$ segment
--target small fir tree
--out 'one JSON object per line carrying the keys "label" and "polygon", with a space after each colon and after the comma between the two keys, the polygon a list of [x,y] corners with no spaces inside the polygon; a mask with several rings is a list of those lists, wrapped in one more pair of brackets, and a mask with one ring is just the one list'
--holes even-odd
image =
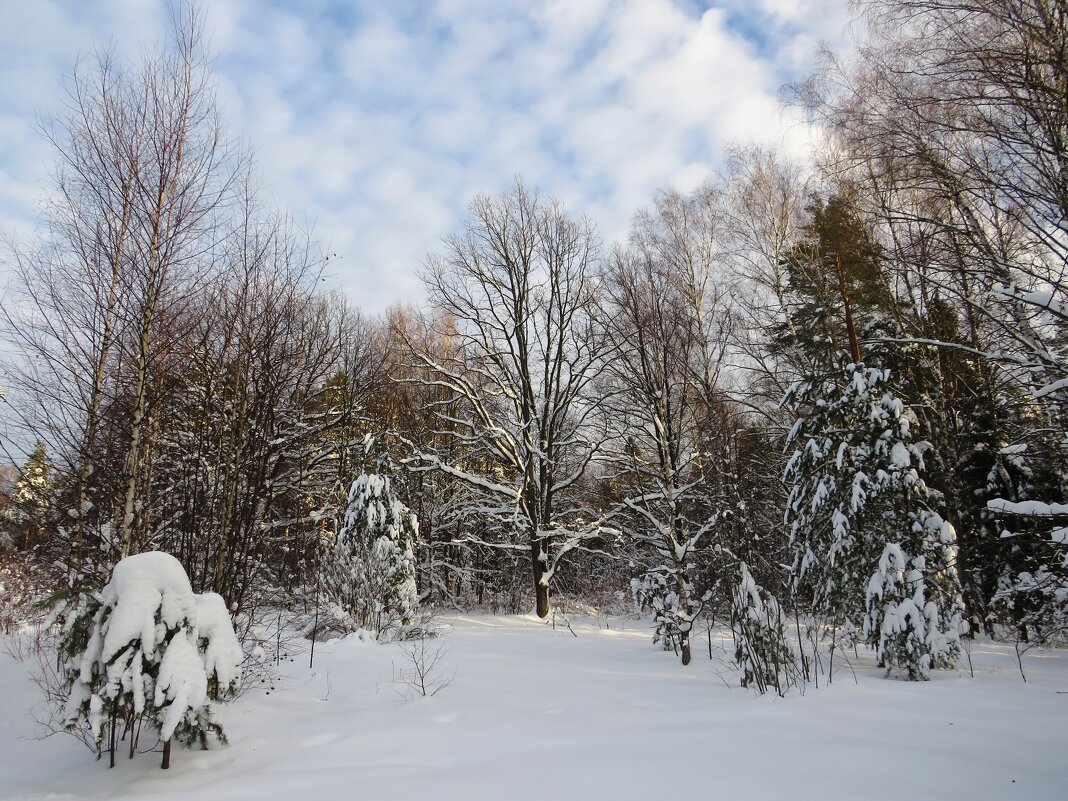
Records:
{"label": "small fir tree", "polygon": [[758,585],[744,562],[739,565],[739,582],[732,597],[731,614],[731,627],[735,642],[735,661],[741,672],[741,686],[746,687],[753,686],[762,694],[773,688],[780,695],[784,694],[795,671],[795,658],[784,636],[785,624],[779,603],[774,596]]}
{"label": "small fir tree", "polygon": [[[963,623],[959,582],[956,572],[955,532],[934,508],[939,498],[920,477],[927,443],[914,441],[915,415],[892,389],[889,370],[850,363],[839,376],[800,382],[787,397],[800,417],[788,439],[796,447],[787,467],[787,482],[791,489],[786,515],[795,554],[792,572],[795,593],[810,591],[814,611],[836,632],[854,632],[862,618],[866,642],[875,647],[885,667],[905,666],[911,678],[923,678],[922,665],[951,667],[957,655]],[[921,636],[919,616],[906,621],[917,630],[905,632],[904,640],[891,636],[905,596],[924,599],[920,608],[927,622]],[[903,586],[884,552],[891,545],[909,558],[901,564]]]}
{"label": "small fir tree", "polygon": [[38,442],[20,470],[19,475],[13,486],[8,506],[4,510],[4,527],[11,544],[25,551],[38,542],[51,508],[52,488],[52,469],[43,443]]}
{"label": "small fir tree", "polygon": [[404,629],[412,624],[418,601],[413,543],[418,534],[418,518],[395,496],[389,475],[367,473],[358,477],[350,487],[344,527],[340,531],[335,549],[334,582],[335,598],[352,626],[366,628],[379,633],[403,634]]}
{"label": "small fir tree", "polygon": [[[932,599],[954,591],[955,575],[928,575],[926,556],[922,554],[910,557],[897,543],[888,543],[884,548],[876,570],[869,579],[867,594],[867,611],[864,628],[866,640],[875,648],[879,663],[890,673],[895,667],[904,670],[910,680],[928,680],[931,669],[953,667],[959,652],[963,605],[958,595],[950,595],[951,600],[948,608]],[[919,547],[934,548],[940,536],[951,536],[948,531],[911,538],[920,541]],[[939,524],[932,518],[927,522],[934,527]],[[950,547],[951,539],[947,539],[943,546]]]}
{"label": "small fir tree", "polygon": [[679,593],[680,586],[693,597],[692,588],[688,576],[667,566],[662,566],[644,573],[640,578],[631,579],[631,591],[638,613],[651,612],[653,616],[654,633],[653,642],[660,645],[666,651],[683,649],[685,665],[689,662],[689,638],[696,615],[691,603],[684,603]]}
{"label": "small fir tree", "polygon": [[219,596],[195,596],[182,565],[173,557],[160,551],[128,556],[116,565],[109,581],[101,591],[80,593],[58,611],[61,655],[65,658],[67,699],[65,718],[68,729],[86,726],[99,751],[108,750],[112,767],[120,739],[128,737],[130,757],[135,754],[139,733],[144,725],[156,730],[164,744],[163,768],[169,767],[171,740],[206,746],[209,736],[225,742],[224,732],[213,716],[213,700],[228,700],[236,692],[242,653],[224,603]]}

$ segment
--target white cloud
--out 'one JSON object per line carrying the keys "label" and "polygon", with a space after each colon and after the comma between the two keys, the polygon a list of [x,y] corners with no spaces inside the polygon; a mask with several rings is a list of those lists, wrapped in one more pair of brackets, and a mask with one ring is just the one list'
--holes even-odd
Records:
{"label": "white cloud", "polygon": [[[812,48],[820,38],[840,41],[846,18],[846,0],[764,0],[759,8],[738,0],[702,7],[689,0],[564,0],[535,4],[476,0],[441,0],[435,3],[322,0],[298,3],[215,0],[206,7],[218,64],[220,97],[230,129],[252,141],[270,193],[298,219],[311,220],[329,249],[341,256],[330,268],[357,303],[373,310],[420,297],[415,272],[425,255],[462,222],[464,208],[475,191],[505,189],[516,172],[595,220],[608,238],[623,235],[634,211],[668,183],[691,189],[720,163],[728,139],[755,139],[803,147],[807,136],[775,103],[778,84],[811,68]],[[59,100],[59,77],[70,71],[76,52],[113,38],[121,52],[163,36],[164,4],[117,0],[95,3],[0,0],[0,204],[0,225],[27,227],[48,168],[48,150],[32,132],[35,106],[54,110]]]}

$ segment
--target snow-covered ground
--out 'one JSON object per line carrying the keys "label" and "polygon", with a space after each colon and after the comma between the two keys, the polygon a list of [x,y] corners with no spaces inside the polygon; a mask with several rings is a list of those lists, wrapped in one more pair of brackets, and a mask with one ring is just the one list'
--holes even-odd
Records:
{"label": "snow-covered ground", "polygon": [[833,685],[780,699],[740,690],[719,642],[711,662],[703,639],[696,643],[694,663],[687,668],[651,645],[645,623],[586,619],[555,631],[532,617],[461,616],[446,621],[444,662],[437,677],[454,679],[434,697],[406,700],[392,678],[409,664],[397,645],[381,646],[352,637],[317,647],[314,671],[307,668],[307,653],[288,664],[273,692],[265,684],[222,711],[231,746],[206,752],[175,750],[171,771],[159,771],[157,754],[146,754],[111,769],[66,735],[38,742],[28,708],[36,696],[23,665],[3,654],[0,663],[0,799],[155,799],[321,801],[336,799],[495,799],[739,799],[936,801],[941,799],[1059,801],[1068,800],[1068,652],[1031,652],[1025,658],[1028,683],[1021,682],[1012,648],[987,642],[973,645],[974,679],[965,672],[937,674],[929,684],[887,680],[867,662],[837,671]]}

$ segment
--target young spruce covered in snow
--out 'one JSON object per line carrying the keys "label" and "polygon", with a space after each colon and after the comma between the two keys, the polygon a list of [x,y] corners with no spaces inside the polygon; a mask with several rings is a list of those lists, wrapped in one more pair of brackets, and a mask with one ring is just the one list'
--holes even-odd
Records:
{"label": "young spruce covered in snow", "polygon": [[395,496],[389,476],[376,473],[360,475],[350,486],[345,522],[337,539],[333,586],[335,598],[351,626],[369,629],[379,633],[397,634],[411,624],[418,600],[415,578],[414,540],[418,532],[418,518]]}
{"label": "young spruce covered in snow", "polygon": [[861,623],[864,640],[876,650],[881,664],[889,671],[899,667],[912,679],[926,679],[932,667],[952,667],[958,654],[963,611],[956,565],[955,531],[933,507],[938,497],[922,480],[923,455],[929,444],[912,439],[916,416],[893,391],[890,371],[854,363],[826,378],[799,382],[786,398],[796,411],[808,410],[788,436],[795,449],[787,468],[787,482],[791,487],[787,515],[795,556],[792,573],[795,593],[810,592],[813,611],[838,635],[848,641]]}
{"label": "young spruce covered in snow", "polygon": [[744,562],[739,564],[739,582],[733,594],[731,608],[731,627],[735,642],[735,661],[741,672],[742,687],[754,686],[762,695],[773,687],[779,695],[785,694],[793,674],[796,660],[784,636],[785,622],[780,606],[775,597],[757,584]]}
{"label": "young spruce covered in snow", "polygon": [[174,557],[162,552],[147,552],[123,558],[114,568],[109,582],[98,592],[81,593],[59,613],[61,654],[66,658],[67,701],[65,718],[68,729],[86,726],[99,751],[108,750],[112,767],[120,740],[127,740],[131,758],[136,752],[141,729],[145,725],[157,731],[164,745],[163,768],[169,767],[171,738],[205,747],[210,734],[225,743],[222,727],[213,719],[213,700],[229,700],[236,692],[243,655],[222,597],[214,594],[194,595],[183,566]]}

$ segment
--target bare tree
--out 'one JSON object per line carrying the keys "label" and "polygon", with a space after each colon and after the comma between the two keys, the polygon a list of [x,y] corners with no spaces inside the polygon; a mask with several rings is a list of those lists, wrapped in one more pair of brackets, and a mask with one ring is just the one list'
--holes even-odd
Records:
{"label": "bare tree", "polygon": [[169,332],[161,325],[162,319],[180,319],[176,307],[192,295],[190,290],[202,280],[210,263],[205,258],[221,207],[230,197],[238,171],[245,165],[236,150],[227,144],[220,126],[214,92],[205,63],[203,44],[203,18],[191,11],[176,24],[173,47],[146,59],[136,77],[122,88],[128,116],[135,120],[126,138],[117,148],[128,165],[133,198],[129,269],[131,279],[125,299],[130,318],[133,388],[127,456],[123,471],[125,485],[116,543],[121,557],[139,544],[135,539],[135,510],[144,472],[151,460],[145,435],[150,401],[150,378],[156,362],[167,353]]}
{"label": "bare tree", "polygon": [[730,297],[715,275],[720,262],[716,194],[709,189],[689,198],[671,192],[659,196],[654,212],[639,215],[628,248],[614,252],[606,283],[607,297],[602,321],[610,340],[620,344],[607,364],[606,416],[614,435],[607,457],[616,471],[612,479],[622,484],[620,509],[612,516],[632,541],[653,551],[655,563],[641,592],[657,613],[658,636],[667,646],[679,645],[683,664],[690,662],[690,631],[703,599],[694,587],[697,551],[705,546],[720,517],[713,494],[718,461],[709,450],[710,424],[715,424],[714,406],[723,401],[717,382],[730,328]]}
{"label": "bare tree", "polygon": [[433,306],[455,331],[456,349],[444,358],[417,350],[418,363],[431,374],[428,383],[448,391],[448,400],[432,407],[462,454],[447,460],[435,453],[417,452],[409,461],[451,476],[469,491],[469,513],[493,520],[504,538],[496,546],[529,551],[538,616],[548,616],[550,584],[562,557],[600,535],[595,514],[581,503],[579,485],[604,435],[596,424],[591,386],[606,353],[591,313],[599,283],[598,240],[589,222],[571,218],[557,201],[544,201],[518,181],[511,191],[498,197],[479,196],[471,203],[469,220],[462,232],[446,239],[444,255],[430,258],[423,275]]}
{"label": "bare tree", "polygon": [[[139,500],[152,459],[151,416],[154,371],[176,337],[167,327],[184,318],[180,305],[211,273],[210,249],[219,214],[230,195],[234,179],[246,166],[242,153],[225,139],[218,122],[213,88],[205,64],[202,16],[188,9],[173,24],[173,39],[168,47],[146,52],[137,66],[122,65],[109,53],[100,53],[88,67],[78,66],[70,82],[66,113],[43,127],[58,156],[54,195],[46,216],[47,235],[40,247],[14,250],[17,299],[5,316],[9,335],[25,356],[17,367],[19,388],[26,395],[24,422],[54,443],[73,484],[74,527],[69,558],[72,575],[80,572],[89,542],[90,519],[94,521],[93,555],[103,539],[121,556],[140,545],[145,533],[135,531]],[[101,447],[103,418],[121,405],[127,409],[121,438]],[[104,467],[110,450],[118,457],[119,467]]]}
{"label": "bare tree", "polygon": [[720,234],[722,258],[729,263],[734,279],[733,306],[735,315],[729,361],[736,369],[736,387],[748,407],[779,425],[779,403],[797,374],[797,366],[782,357],[774,342],[777,326],[792,324],[789,316],[783,315],[789,292],[788,255],[798,240],[805,221],[804,205],[810,193],[811,179],[799,164],[772,150],[752,147],[734,147],[720,184],[721,210]]}
{"label": "bare tree", "polygon": [[153,486],[155,497],[150,525],[155,545],[167,547],[182,559],[195,585],[209,587],[224,596],[233,609],[257,602],[250,594],[271,587],[292,590],[295,581],[312,582],[319,548],[331,545],[343,510],[345,489],[360,466],[361,409],[381,382],[373,333],[359,313],[338,297],[318,293],[323,262],[312,242],[285,219],[249,209],[230,234],[218,281],[200,294],[200,308],[161,378],[167,389],[159,403],[166,420],[158,429],[160,455]]}

